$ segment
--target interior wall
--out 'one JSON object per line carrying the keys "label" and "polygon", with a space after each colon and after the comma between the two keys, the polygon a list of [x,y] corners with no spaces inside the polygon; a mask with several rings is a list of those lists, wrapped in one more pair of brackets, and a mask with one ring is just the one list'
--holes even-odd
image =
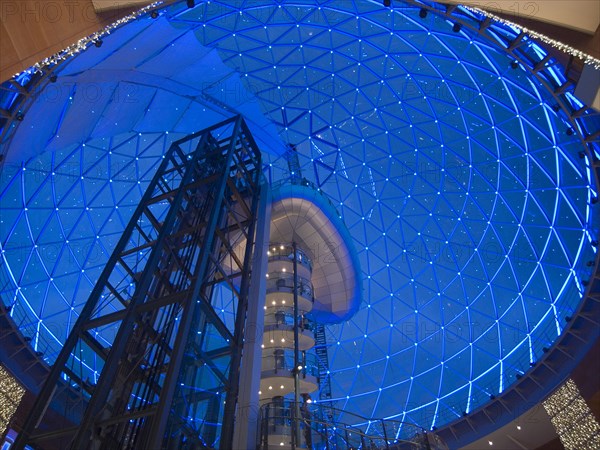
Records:
{"label": "interior wall", "polygon": [[[132,11],[152,2],[148,0],[0,0],[0,82],[4,81],[41,60],[67,47],[82,37],[89,35]],[[541,2],[535,2],[519,0],[496,0],[483,2],[479,1],[459,1],[495,12],[506,18],[535,30],[551,36],[574,47],[600,58],[600,3],[596,0],[580,0]],[[459,3],[455,0],[450,0],[450,3]]]}
{"label": "interior wall", "polygon": [[488,0],[484,1],[472,0],[448,0],[444,2],[474,6],[491,12],[500,13],[507,16],[511,16],[513,21],[518,23],[522,20],[534,20],[560,26],[593,35],[600,24],[600,3],[596,0],[543,1],[517,0]]}
{"label": "interior wall", "polygon": [[[0,0],[0,83],[49,56],[60,51],[82,38],[91,34],[140,7],[140,2],[134,5],[131,0]],[[110,9],[100,12],[95,9],[98,2],[102,2],[106,8],[110,4]],[[143,0],[143,4],[150,2]]]}

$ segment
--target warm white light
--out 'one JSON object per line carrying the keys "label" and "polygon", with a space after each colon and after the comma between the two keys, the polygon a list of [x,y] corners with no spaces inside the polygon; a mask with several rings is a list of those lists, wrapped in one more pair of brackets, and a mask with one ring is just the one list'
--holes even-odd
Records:
{"label": "warm white light", "polygon": [[272,339],[271,338],[270,343],[274,343],[274,340]]}
{"label": "warm white light", "polygon": [[284,268],[281,270],[285,273],[286,272],[286,268]]}
{"label": "warm white light", "polygon": [[258,393],[260,395],[262,395],[262,391],[259,390]]}
{"label": "warm white light", "polygon": [[521,426],[519,425],[518,424],[516,428],[518,429],[516,430],[521,430]]}
{"label": "warm white light", "polygon": [[0,365],[0,390],[3,394],[0,400],[0,436],[4,433],[8,427],[10,421],[17,409],[26,390]]}
{"label": "warm white light", "polygon": [[285,342],[285,338],[282,338],[281,341],[283,344]]}
{"label": "warm white light", "polygon": [[269,251],[267,251],[267,255],[270,256],[271,254],[271,252]]}
{"label": "warm white light", "polygon": [[566,450],[590,450],[600,448],[600,425],[584,399],[581,395],[577,386],[573,380],[569,379],[549,397],[543,401],[544,408],[550,417],[552,423],[563,445]]}
{"label": "warm white light", "polygon": [[268,389],[271,390],[273,389],[272,386],[269,386]]}
{"label": "warm white light", "polygon": [[284,385],[280,385],[280,389],[284,389]]}
{"label": "warm white light", "polygon": [[463,7],[468,10],[482,15],[502,24],[508,25],[519,32],[525,33],[531,37],[550,45],[564,52],[572,55],[583,60],[587,64],[591,65],[596,69],[600,69],[600,60],[592,56],[574,48],[562,42],[553,39],[548,36],[522,26],[516,24],[499,16],[475,7],[469,6]]}
{"label": "warm white light", "polygon": [[302,370],[303,366],[302,368],[302,365],[298,365],[297,369],[300,370]]}
{"label": "warm white light", "polygon": [[280,249],[283,250],[284,250],[285,247],[282,245],[280,245]]}
{"label": "warm white light", "polygon": [[488,441],[488,443],[491,447],[493,444],[493,442],[492,441]]}
{"label": "warm white light", "polygon": [[284,300],[282,300],[282,304],[286,304],[286,301]]}

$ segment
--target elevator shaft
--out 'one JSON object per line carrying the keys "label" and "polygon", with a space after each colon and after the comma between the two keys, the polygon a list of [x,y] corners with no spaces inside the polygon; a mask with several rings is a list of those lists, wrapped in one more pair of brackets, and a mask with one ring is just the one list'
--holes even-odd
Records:
{"label": "elevator shaft", "polygon": [[[45,448],[99,449],[147,449],[219,446],[229,448],[236,404],[254,241],[261,172],[260,153],[243,119],[237,116],[172,144],[131,218],[82,310],[38,397],[15,447],[22,448],[28,444]],[[44,417],[52,402],[66,391],[77,393],[83,412],[76,423],[67,424],[61,429],[45,427]],[[227,298],[227,312],[214,306],[218,299]]]}

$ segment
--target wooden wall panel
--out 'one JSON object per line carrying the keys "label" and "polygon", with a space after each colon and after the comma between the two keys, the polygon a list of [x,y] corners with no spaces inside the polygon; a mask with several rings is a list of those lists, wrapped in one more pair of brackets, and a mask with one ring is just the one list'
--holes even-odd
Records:
{"label": "wooden wall panel", "polygon": [[139,3],[131,5],[130,0],[111,0],[113,7],[108,12],[100,13],[96,11],[93,0],[0,0],[0,81],[4,81],[41,60],[69,46],[81,38],[91,34],[132,11],[141,7]]}

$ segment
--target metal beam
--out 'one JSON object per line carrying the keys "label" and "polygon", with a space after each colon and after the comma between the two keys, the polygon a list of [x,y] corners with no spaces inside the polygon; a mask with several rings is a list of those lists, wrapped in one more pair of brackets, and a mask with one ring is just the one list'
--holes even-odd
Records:
{"label": "metal beam", "polygon": [[[238,116],[178,141],[171,146],[113,252],[66,342],[15,445],[18,449],[33,441],[41,445],[48,440],[72,435],[71,448],[102,450],[117,446],[123,449],[158,447],[170,440],[168,424],[180,427],[194,443],[217,439],[214,426],[202,437],[204,428],[199,426],[206,418],[189,418],[209,409],[214,417],[222,417],[222,402],[200,396],[192,406],[184,403],[181,416],[173,415],[174,399],[185,381],[204,383],[197,378],[203,369],[186,355],[194,347],[216,377],[209,378],[219,384],[214,391],[226,394],[230,409],[236,405],[247,301],[257,213],[261,162],[260,154],[242,118]],[[51,433],[41,432],[48,405],[65,386],[64,380],[70,380],[66,389],[87,391],[89,399],[78,427],[64,427]],[[215,279],[227,280],[232,277],[240,279],[240,288],[231,290],[237,301],[235,327],[231,331],[211,305],[213,291],[220,288]],[[199,340],[196,334],[207,327],[215,331],[228,345],[217,348],[202,336]],[[90,331],[109,326],[117,328],[113,339],[105,333],[108,344],[101,344]],[[234,236],[245,236],[246,242],[244,250],[233,247]],[[84,381],[94,370],[101,372],[96,386]],[[186,155],[180,145],[193,139],[196,145]],[[168,201],[166,216],[156,212],[156,204]],[[236,272],[232,273],[220,262],[235,259]],[[225,414],[223,430],[233,421],[233,415]],[[197,402],[211,402],[212,407],[195,408]],[[225,371],[217,361],[227,361],[229,369]]]}

